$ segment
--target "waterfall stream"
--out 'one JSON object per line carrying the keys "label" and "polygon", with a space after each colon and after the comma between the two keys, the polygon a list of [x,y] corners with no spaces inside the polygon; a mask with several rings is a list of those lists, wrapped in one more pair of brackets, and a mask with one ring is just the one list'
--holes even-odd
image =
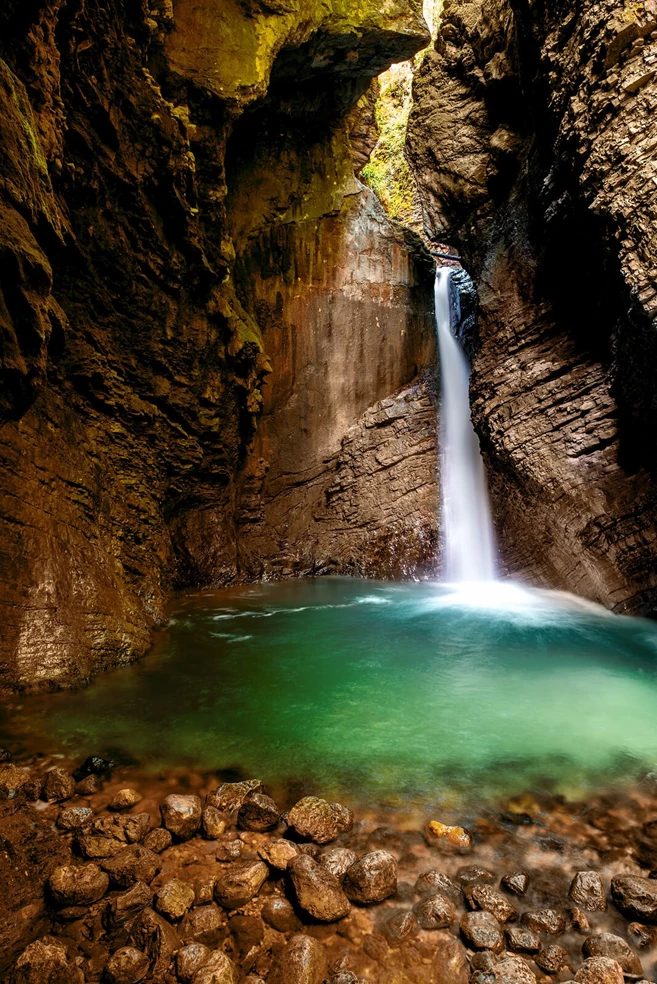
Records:
{"label": "waterfall stream", "polygon": [[478,440],[471,420],[469,396],[469,367],[465,354],[453,332],[450,293],[451,268],[439,267],[436,272],[435,287],[435,316],[440,358],[441,386],[441,421],[443,526],[446,557],[443,567],[445,578],[452,582],[483,582],[495,580],[494,540],[485,473]]}

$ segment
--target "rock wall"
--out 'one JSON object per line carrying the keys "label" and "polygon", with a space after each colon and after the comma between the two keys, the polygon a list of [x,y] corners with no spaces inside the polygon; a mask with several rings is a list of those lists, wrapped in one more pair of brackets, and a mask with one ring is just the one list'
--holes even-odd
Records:
{"label": "rock wall", "polygon": [[657,598],[656,391],[653,378],[657,354],[655,232],[657,213],[657,5],[651,0],[641,3],[584,0],[570,9],[539,0],[445,0],[439,40],[416,74],[407,149],[421,189],[427,233],[459,246],[480,293],[480,339],[472,385],[473,411],[486,456],[502,554],[508,570],[544,585],[567,589],[621,611],[652,612]]}
{"label": "rock wall", "polygon": [[[243,567],[238,540],[245,512],[243,472],[261,408],[264,382],[280,354],[267,323],[274,358],[267,359],[256,297],[244,280],[236,290],[235,261],[259,249],[270,225],[304,230],[289,237],[305,244],[347,241],[363,214],[363,248],[383,249],[382,268],[397,271],[399,294],[372,302],[366,317],[380,317],[379,344],[366,352],[384,363],[371,386],[363,385],[339,424],[354,425],[371,404],[405,386],[428,357],[426,302],[411,254],[346,171],[344,118],[378,72],[426,44],[427,34],[416,0],[373,3],[203,0],[154,0],[149,4],[91,0],[41,0],[29,5],[7,0],[0,11],[0,414],[0,687],[53,687],[86,680],[94,672],[143,654],[173,587],[235,580],[265,565],[252,544]],[[254,146],[252,127],[264,106],[275,123]],[[310,149],[284,157],[305,128]],[[422,311],[403,317],[399,311],[415,293]],[[271,196],[267,186],[276,168],[287,173]],[[360,317],[351,311],[345,287],[341,309],[354,325]],[[398,332],[412,328],[418,337],[401,343]],[[336,422],[330,453],[340,450]],[[313,132],[316,119],[326,120],[324,132]],[[291,425],[284,440],[298,437]],[[344,285],[344,269],[333,280]]]}

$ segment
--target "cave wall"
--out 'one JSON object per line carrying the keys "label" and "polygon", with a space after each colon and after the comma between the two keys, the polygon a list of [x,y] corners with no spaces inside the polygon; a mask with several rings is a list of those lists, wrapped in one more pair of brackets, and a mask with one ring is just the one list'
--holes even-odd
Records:
{"label": "cave wall", "polygon": [[473,413],[485,453],[503,563],[509,572],[546,586],[568,589],[620,611],[654,613],[657,596],[657,493],[655,487],[657,390],[654,383],[657,360],[656,289],[657,147],[657,4],[583,1],[568,9],[539,0],[445,0],[439,39],[415,76],[407,151],[420,186],[427,234],[458,246],[480,290],[480,339],[472,381]]}
{"label": "cave wall", "polygon": [[[25,5],[9,0],[0,11],[0,518],[0,687],[44,688],[82,682],[95,672],[142,654],[174,588],[227,582],[263,569],[270,542],[248,546],[243,563],[239,536],[248,507],[253,456],[249,456],[267,384],[280,368],[274,328],[259,323],[259,308],[272,296],[273,279],[260,297],[234,275],[237,257],[243,274],[275,224],[303,252],[357,239],[364,250],[383,248],[382,268],[398,273],[399,295],[373,301],[368,315],[381,320],[379,343],[366,353],[392,362],[363,387],[340,422],[351,428],[371,405],[405,387],[431,356],[426,334],[426,298],[414,252],[390,226],[346,167],[346,117],[378,72],[426,44],[427,31],[415,0],[379,3],[229,2],[56,0]],[[277,136],[254,147],[238,127],[243,115],[267,104],[278,122]],[[280,140],[293,144],[311,116],[326,117],[327,129],[293,160],[279,157]],[[343,272],[328,275],[342,292],[341,313],[354,324]],[[275,165],[287,172],[272,199],[266,187]],[[247,201],[242,221],[228,214],[227,199]],[[418,301],[418,313],[400,315],[409,297]],[[400,342],[398,333],[412,325],[417,339]],[[262,327],[270,333],[272,357],[266,351]],[[308,300],[305,319],[319,314]],[[336,424],[332,454],[341,445]],[[315,294],[311,276],[302,289]]]}

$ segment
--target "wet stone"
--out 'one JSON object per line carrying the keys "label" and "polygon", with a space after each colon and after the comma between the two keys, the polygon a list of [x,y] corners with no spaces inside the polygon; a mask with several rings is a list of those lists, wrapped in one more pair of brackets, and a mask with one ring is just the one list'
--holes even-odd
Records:
{"label": "wet stone", "polygon": [[100,899],[109,888],[109,877],[97,864],[93,863],[77,867],[70,865],[59,867],[54,870],[49,879],[50,894],[57,905],[68,906],[88,905]]}
{"label": "wet stone", "polygon": [[450,927],[456,919],[456,910],[452,901],[444,895],[432,895],[423,898],[415,904],[413,910],[420,926],[424,930],[436,930]]}
{"label": "wet stone", "polygon": [[0,767],[0,798],[9,798],[14,796],[18,790],[24,788],[31,778],[30,774],[27,770],[19,768],[12,764],[5,764]]}
{"label": "wet stone", "polygon": [[624,975],[639,978],[643,976],[643,969],[639,957],[624,939],[611,933],[602,933],[588,937],[583,943],[582,952],[585,957],[608,957],[618,962],[623,970]]}
{"label": "wet stone", "polygon": [[636,876],[627,875],[614,877],[611,882],[611,893],[614,903],[623,914],[638,921],[652,923],[657,922],[657,880],[649,879]]}
{"label": "wet stone", "polygon": [[416,881],[415,886],[416,893],[421,896],[427,896],[439,894],[447,897],[452,900],[455,904],[459,905],[464,902],[464,894],[461,888],[454,883],[448,876],[434,869],[431,869],[419,875]]}
{"label": "wet stone", "polygon": [[103,861],[102,866],[109,876],[113,884],[123,888],[127,888],[139,881],[149,884],[161,868],[159,857],[151,851],[139,845],[131,845],[122,849],[109,860]]}
{"label": "wet stone", "polygon": [[64,769],[57,767],[50,770],[46,773],[43,789],[43,796],[46,801],[63,801],[68,799],[74,795],[75,791],[75,782],[72,776]]}
{"label": "wet stone", "polygon": [[357,861],[357,855],[352,851],[346,848],[337,847],[321,853],[317,859],[319,864],[324,867],[339,879],[343,878],[347,870]]}
{"label": "wet stone", "polygon": [[460,867],[457,872],[457,877],[460,883],[465,886],[469,886],[476,882],[491,884],[495,881],[495,874],[489,870],[478,865],[466,865]]}
{"label": "wet stone", "polygon": [[437,821],[430,821],[426,827],[426,835],[429,845],[448,846],[462,851],[466,851],[471,847],[472,841],[472,835],[464,828],[457,825],[453,826]]}
{"label": "wet stone", "polygon": [[142,910],[150,906],[153,898],[153,894],[150,888],[144,883],[138,881],[128,890],[113,897],[104,917],[107,928],[111,930],[129,921],[139,914]]}
{"label": "wet stone", "polygon": [[295,932],[301,929],[301,924],[292,905],[285,897],[273,896],[266,901],[261,911],[262,919],[270,926],[277,931],[283,933],[288,933]]}
{"label": "wet stone", "polygon": [[84,761],[73,773],[74,780],[79,783],[91,776],[108,776],[115,764],[110,760],[106,760],[99,756],[89,756]]}
{"label": "wet stone", "polygon": [[267,979],[269,984],[322,984],[327,974],[327,958],[323,945],[317,940],[304,934],[295,934],[276,956]]}
{"label": "wet stone", "polygon": [[495,967],[494,979],[496,984],[536,984],[536,977],[530,967],[522,958],[515,956],[507,956],[498,961]]}
{"label": "wet stone", "polygon": [[155,907],[158,912],[170,920],[175,921],[182,919],[194,902],[195,894],[190,885],[177,878],[173,878],[159,889],[155,897]]}
{"label": "wet stone", "polygon": [[205,805],[214,807],[221,812],[229,816],[238,811],[250,795],[263,792],[262,783],[258,780],[248,780],[236,783],[225,783],[208,793],[205,800]]}
{"label": "wet stone", "polygon": [[156,978],[167,970],[176,951],[179,947],[179,941],[176,933],[173,928],[166,920],[149,908],[145,908],[136,918],[131,927],[131,943],[149,956],[152,962],[151,971],[152,976]]}
{"label": "wet stone", "polygon": [[224,936],[224,919],[218,907],[214,903],[191,910],[185,917],[180,926],[180,934],[184,943],[199,942],[211,948],[216,947]]}
{"label": "wet stone", "polygon": [[575,931],[584,934],[588,934],[590,931],[590,925],[589,920],[585,912],[581,909],[577,907],[574,907],[569,910],[569,915],[572,927]]}
{"label": "wet stone", "polygon": [[195,984],[235,984],[236,979],[232,962],[224,952],[215,949],[210,955],[207,961],[196,974],[193,980]]}
{"label": "wet stone", "polygon": [[538,953],[542,945],[539,935],[535,932],[527,927],[519,925],[517,926],[510,926],[505,929],[505,936],[508,949],[517,952],[534,954],[532,953]]}
{"label": "wet stone", "polygon": [[384,924],[383,929],[384,935],[390,946],[397,946],[417,935],[419,927],[418,921],[414,913],[406,911],[398,913],[389,917]]}
{"label": "wet stone", "polygon": [[209,948],[203,944],[197,943],[192,943],[181,948],[176,955],[176,975],[179,981],[183,984],[190,984],[195,975],[208,960],[211,952]]}
{"label": "wet stone", "polygon": [[157,827],[145,835],[143,842],[143,846],[154,853],[158,854],[170,847],[172,843],[172,835],[165,827]]}
{"label": "wet stone", "polygon": [[507,891],[517,896],[522,896],[526,893],[529,883],[529,878],[528,874],[522,871],[506,874],[501,880],[501,886]]}
{"label": "wet stone", "polygon": [[200,797],[193,795],[169,794],[165,799],[160,808],[164,826],[176,837],[182,840],[190,839],[199,829],[201,824],[202,808]]}
{"label": "wet stone", "polygon": [[657,942],[657,928],[643,925],[637,922],[632,922],[627,926],[628,933],[635,945],[640,948],[652,947]]}
{"label": "wet stone", "polygon": [[558,944],[551,944],[543,949],[535,958],[536,964],[545,972],[549,974],[555,974],[567,967],[569,963],[568,953],[563,947]]}
{"label": "wet stone", "polygon": [[320,798],[311,796],[303,798],[295,804],[289,812],[286,818],[288,824],[300,837],[308,839],[318,844],[324,844],[336,839],[339,834],[351,830],[353,823],[353,814],[348,808],[336,803],[332,804]]}
{"label": "wet stone", "polygon": [[504,947],[504,938],[499,924],[493,915],[486,911],[467,912],[462,918],[460,924],[461,933],[468,944],[475,950],[487,949],[500,953]]}
{"label": "wet stone", "polygon": [[623,984],[623,973],[620,964],[616,961],[607,957],[591,957],[584,962],[575,975],[574,980],[579,984]]}
{"label": "wet stone", "polygon": [[245,800],[238,813],[238,824],[241,829],[258,832],[262,832],[274,829],[278,825],[280,818],[280,811],[274,800],[262,793],[254,793]]}
{"label": "wet stone", "polygon": [[84,976],[81,970],[70,961],[65,947],[55,938],[47,936],[30,944],[20,955],[17,960],[10,978],[11,984],[84,984]]}
{"label": "wet stone", "polygon": [[236,836],[230,836],[222,837],[218,844],[216,855],[217,860],[225,862],[240,860],[243,850],[243,842]]}
{"label": "wet stone", "polygon": [[514,906],[504,896],[489,885],[475,884],[466,889],[466,898],[470,907],[491,912],[500,923],[512,921],[518,918],[518,913]]}
{"label": "wet stone", "polygon": [[109,804],[108,809],[117,811],[129,809],[136,805],[141,801],[143,797],[137,790],[130,788],[125,788],[118,791]]}
{"label": "wet stone", "polygon": [[69,831],[78,830],[86,826],[91,820],[93,816],[93,812],[90,808],[84,807],[72,807],[63,809],[60,812],[57,819],[57,825],[60,829]]}
{"label": "wet stone", "polygon": [[206,839],[215,840],[219,837],[224,834],[227,826],[227,816],[214,806],[207,806],[203,809],[201,822],[202,834]]}
{"label": "wet stone", "polygon": [[205,873],[200,876],[196,877],[192,882],[195,894],[194,905],[203,905],[212,902],[214,898],[214,887],[216,880],[216,873]]}
{"label": "wet stone", "polygon": [[355,862],[346,872],[343,885],[346,896],[352,901],[362,904],[371,904],[379,902],[395,894],[397,887],[397,863],[394,857],[386,851],[375,851],[364,855]]}
{"label": "wet stone", "polygon": [[266,865],[261,861],[237,861],[225,865],[216,878],[214,889],[215,898],[220,904],[229,909],[238,908],[244,905],[257,895],[268,876],[269,871]]}
{"label": "wet stone", "polygon": [[589,871],[582,871],[576,873],[571,883],[569,891],[569,899],[579,907],[589,911],[604,911],[607,907],[606,895],[601,878],[597,872]]}
{"label": "wet stone", "polygon": [[341,919],[349,913],[350,909],[349,901],[337,878],[311,858],[305,855],[300,855],[289,863],[288,871],[299,906],[315,919],[325,922],[331,922]]}
{"label": "wet stone", "polygon": [[136,984],[146,976],[150,963],[149,957],[141,951],[133,947],[127,946],[119,949],[110,957],[105,968],[105,978],[109,984]]}
{"label": "wet stone", "polygon": [[289,863],[293,858],[297,857],[299,853],[296,846],[291,842],[282,838],[278,838],[268,842],[260,847],[258,853],[261,859],[271,867],[279,871],[285,871]]}
{"label": "wet stone", "polygon": [[565,932],[566,926],[566,921],[565,916],[562,912],[552,909],[547,908],[531,911],[526,911],[521,918],[522,923],[538,933],[545,933],[551,935],[560,935]]}
{"label": "wet stone", "polygon": [[98,792],[101,788],[101,784],[98,778],[94,775],[90,775],[76,783],[75,790],[78,795],[83,796],[90,796]]}

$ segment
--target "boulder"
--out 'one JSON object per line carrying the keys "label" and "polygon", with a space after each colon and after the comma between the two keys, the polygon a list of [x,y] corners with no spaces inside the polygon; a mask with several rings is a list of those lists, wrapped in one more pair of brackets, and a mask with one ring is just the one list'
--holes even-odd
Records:
{"label": "boulder", "polygon": [[338,879],[328,870],[306,855],[300,855],[290,862],[288,869],[298,904],[314,918],[324,922],[331,922],[341,919],[349,913],[350,909],[349,901],[342,888]]}
{"label": "boulder", "polygon": [[164,826],[176,837],[181,840],[187,840],[194,836],[201,826],[202,806],[200,798],[195,795],[169,794],[165,799],[160,808]]}
{"label": "boulder", "polygon": [[48,882],[51,895],[56,904],[60,906],[70,906],[89,905],[102,897],[109,888],[109,877],[96,863],[79,866],[67,865],[56,868],[52,873]]}
{"label": "boulder", "polygon": [[394,857],[388,852],[382,850],[368,853],[359,858],[346,872],[343,885],[345,894],[350,900],[363,904],[370,904],[380,902],[394,894],[397,889],[397,863]]}

